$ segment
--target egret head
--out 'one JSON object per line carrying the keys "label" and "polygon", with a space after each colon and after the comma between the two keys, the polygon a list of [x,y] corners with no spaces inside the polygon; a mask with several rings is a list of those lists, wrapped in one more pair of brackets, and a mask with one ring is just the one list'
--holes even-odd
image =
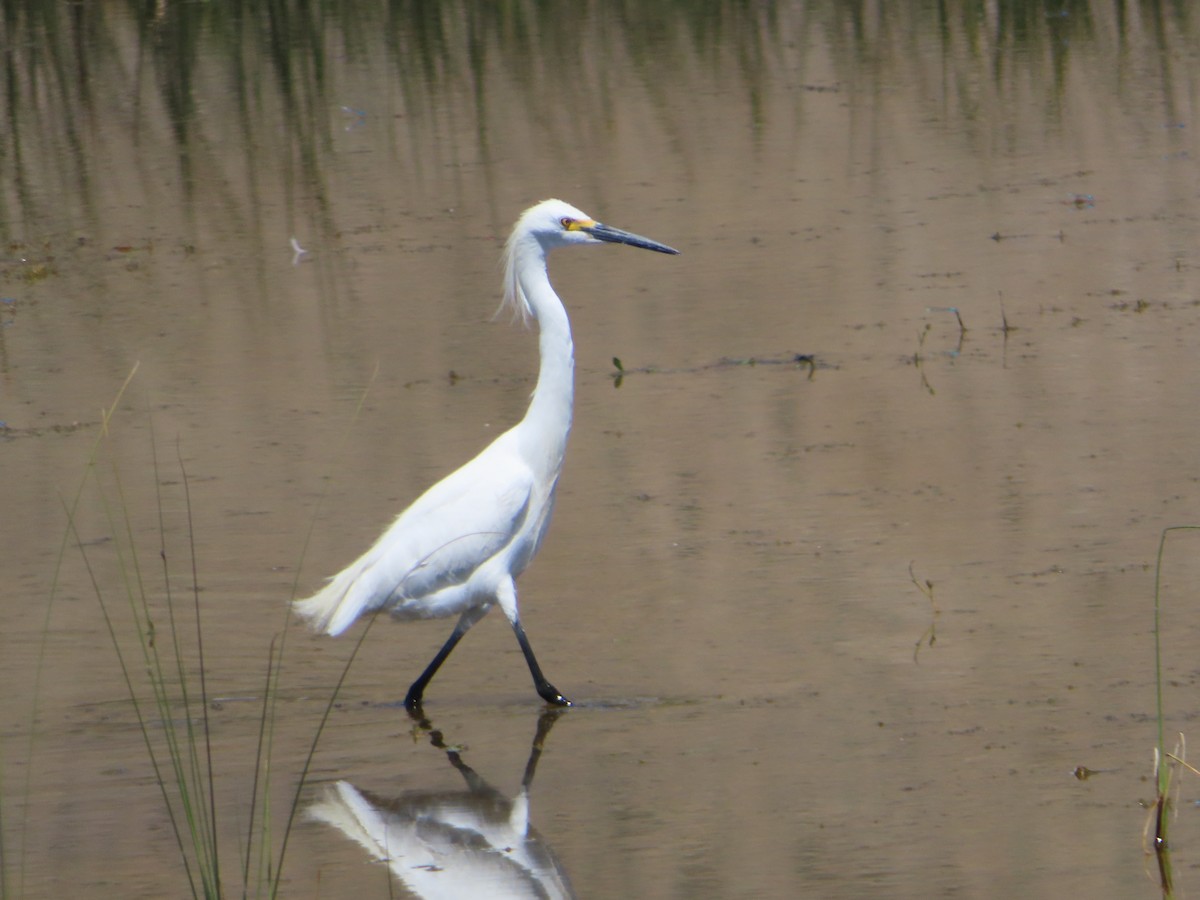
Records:
{"label": "egret head", "polygon": [[644,237],[599,223],[582,211],[560,200],[548,199],[526,210],[518,220],[507,243],[505,253],[505,297],[501,308],[509,308],[524,321],[528,320],[532,312],[519,280],[521,264],[530,265],[536,260],[543,265],[545,252],[556,247],[578,244],[619,243],[668,254],[678,254],[677,250]]}

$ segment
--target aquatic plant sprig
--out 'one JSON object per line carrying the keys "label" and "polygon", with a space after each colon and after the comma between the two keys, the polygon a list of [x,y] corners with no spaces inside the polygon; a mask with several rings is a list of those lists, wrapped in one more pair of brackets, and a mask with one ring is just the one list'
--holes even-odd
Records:
{"label": "aquatic plant sprig", "polygon": [[1156,794],[1151,817],[1146,826],[1146,834],[1150,835],[1152,823],[1153,836],[1150,840],[1158,868],[1160,887],[1164,898],[1174,897],[1174,881],[1168,833],[1171,807],[1170,793],[1172,776],[1168,760],[1181,764],[1193,772],[1197,771],[1183,760],[1184,736],[1180,735],[1178,753],[1168,753],[1165,744],[1165,719],[1161,628],[1162,620],[1162,571],[1167,539],[1174,532],[1200,530],[1200,525],[1178,525],[1165,527],[1160,535],[1155,567],[1153,620],[1156,705],[1156,742],[1154,756]]}

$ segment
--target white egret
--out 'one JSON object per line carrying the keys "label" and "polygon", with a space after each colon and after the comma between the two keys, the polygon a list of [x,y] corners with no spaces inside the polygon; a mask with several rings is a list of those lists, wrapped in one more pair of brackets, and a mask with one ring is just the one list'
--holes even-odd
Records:
{"label": "white egret", "polygon": [[359,616],[384,608],[400,620],[460,616],[452,634],[408,691],[404,704],[411,710],[419,708],[426,687],[465,633],[498,602],[516,635],[539,695],[549,704],[568,707],[571,703],[543,675],[520,621],[515,580],[535,556],[549,524],[572,418],[574,358],[568,314],[549,282],[545,254],[553,248],[578,244],[620,243],[673,255],[679,251],[643,237],[601,224],[562,200],[547,200],[523,212],[505,246],[504,306],[525,320],[535,318],[539,332],[540,371],[528,410],[521,422],[501,435],[471,461],[430,488],[405,510],[367,552],[336,576],[317,595],[296,602],[294,610],[317,630],[334,636],[344,632]]}

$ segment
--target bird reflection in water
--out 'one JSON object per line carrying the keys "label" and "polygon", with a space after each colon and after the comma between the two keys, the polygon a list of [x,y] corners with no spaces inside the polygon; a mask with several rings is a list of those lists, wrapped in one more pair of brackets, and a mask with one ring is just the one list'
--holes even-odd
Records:
{"label": "bird reflection in water", "polygon": [[540,715],[519,791],[511,801],[462,760],[460,748],[445,743],[443,736],[425,717],[413,717],[465,781],[467,790],[411,791],[389,800],[341,781],[327,787],[325,796],[309,809],[309,817],[334,826],[364,847],[376,859],[386,862],[405,887],[417,897],[574,898],[568,878],[553,852],[529,822],[529,794],[545,740],[563,709],[547,709]]}

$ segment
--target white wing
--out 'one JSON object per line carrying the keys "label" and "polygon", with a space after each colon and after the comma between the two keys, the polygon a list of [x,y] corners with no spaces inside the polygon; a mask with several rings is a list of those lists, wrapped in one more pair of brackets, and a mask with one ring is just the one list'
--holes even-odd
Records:
{"label": "white wing", "polygon": [[338,635],[363,613],[467,582],[479,567],[506,549],[522,533],[534,502],[535,476],[517,452],[516,443],[510,432],[497,439],[476,458],[429,489],[409,507],[365,554],[332,579],[320,593],[294,604],[297,613],[311,622],[313,628]]}

